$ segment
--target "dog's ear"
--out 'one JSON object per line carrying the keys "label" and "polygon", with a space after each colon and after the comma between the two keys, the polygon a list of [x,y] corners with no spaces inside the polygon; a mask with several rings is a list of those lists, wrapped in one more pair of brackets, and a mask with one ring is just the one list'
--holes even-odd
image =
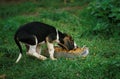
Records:
{"label": "dog's ear", "polygon": [[73,41],[71,36],[65,36],[63,40],[64,41],[64,45],[70,50],[72,50],[74,47],[74,41]]}

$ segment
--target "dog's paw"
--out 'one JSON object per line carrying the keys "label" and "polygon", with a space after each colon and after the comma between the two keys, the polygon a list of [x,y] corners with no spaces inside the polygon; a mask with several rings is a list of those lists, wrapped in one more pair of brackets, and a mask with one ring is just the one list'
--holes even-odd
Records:
{"label": "dog's paw", "polygon": [[42,60],[46,60],[48,58],[46,57],[41,55],[39,58]]}

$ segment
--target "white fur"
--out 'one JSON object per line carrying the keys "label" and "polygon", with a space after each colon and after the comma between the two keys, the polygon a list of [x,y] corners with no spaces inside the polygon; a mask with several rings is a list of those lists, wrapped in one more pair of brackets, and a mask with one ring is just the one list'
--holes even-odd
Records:
{"label": "white fur", "polygon": [[74,41],[74,47],[76,50],[77,46],[77,45]]}
{"label": "white fur", "polygon": [[48,50],[50,55],[50,58],[53,60],[55,60],[54,55],[54,45],[51,43],[50,43],[47,41]]}
{"label": "white fur", "polygon": [[29,48],[28,52],[32,54],[32,53],[36,53],[36,45],[29,45],[30,48]]}
{"label": "white fur", "polygon": [[59,39],[59,34],[57,28],[56,31],[57,35],[56,38],[56,42],[59,43],[60,42]]}
{"label": "white fur", "polygon": [[22,54],[20,52],[19,55],[16,61],[16,63],[18,63],[22,56]]}

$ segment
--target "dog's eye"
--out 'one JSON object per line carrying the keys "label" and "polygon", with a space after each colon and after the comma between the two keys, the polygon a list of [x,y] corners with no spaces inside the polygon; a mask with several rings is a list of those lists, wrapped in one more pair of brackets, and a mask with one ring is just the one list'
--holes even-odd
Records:
{"label": "dog's eye", "polygon": [[74,44],[74,42],[75,41],[71,40],[71,44]]}

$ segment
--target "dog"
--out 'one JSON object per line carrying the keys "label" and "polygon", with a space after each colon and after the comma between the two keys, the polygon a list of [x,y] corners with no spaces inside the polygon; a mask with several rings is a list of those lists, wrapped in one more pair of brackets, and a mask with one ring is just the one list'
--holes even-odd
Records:
{"label": "dog", "polygon": [[77,46],[73,39],[72,38],[72,37],[66,34],[61,32],[54,27],[50,25],[44,23],[38,22],[32,22],[25,24],[21,26],[20,27],[16,32],[14,36],[15,43],[16,43],[20,51],[18,58],[17,57],[16,63],[18,63],[22,56],[22,48],[21,43],[25,44],[27,50],[26,54],[29,55],[33,56],[41,60],[44,60],[48,58],[42,55],[41,54],[41,50],[40,46],[44,43],[46,43],[48,48],[48,50],[50,57],[52,60],[56,60],[56,58],[54,56],[54,44],[55,42],[63,48],[68,49],[66,50],[71,50],[77,48]]}

